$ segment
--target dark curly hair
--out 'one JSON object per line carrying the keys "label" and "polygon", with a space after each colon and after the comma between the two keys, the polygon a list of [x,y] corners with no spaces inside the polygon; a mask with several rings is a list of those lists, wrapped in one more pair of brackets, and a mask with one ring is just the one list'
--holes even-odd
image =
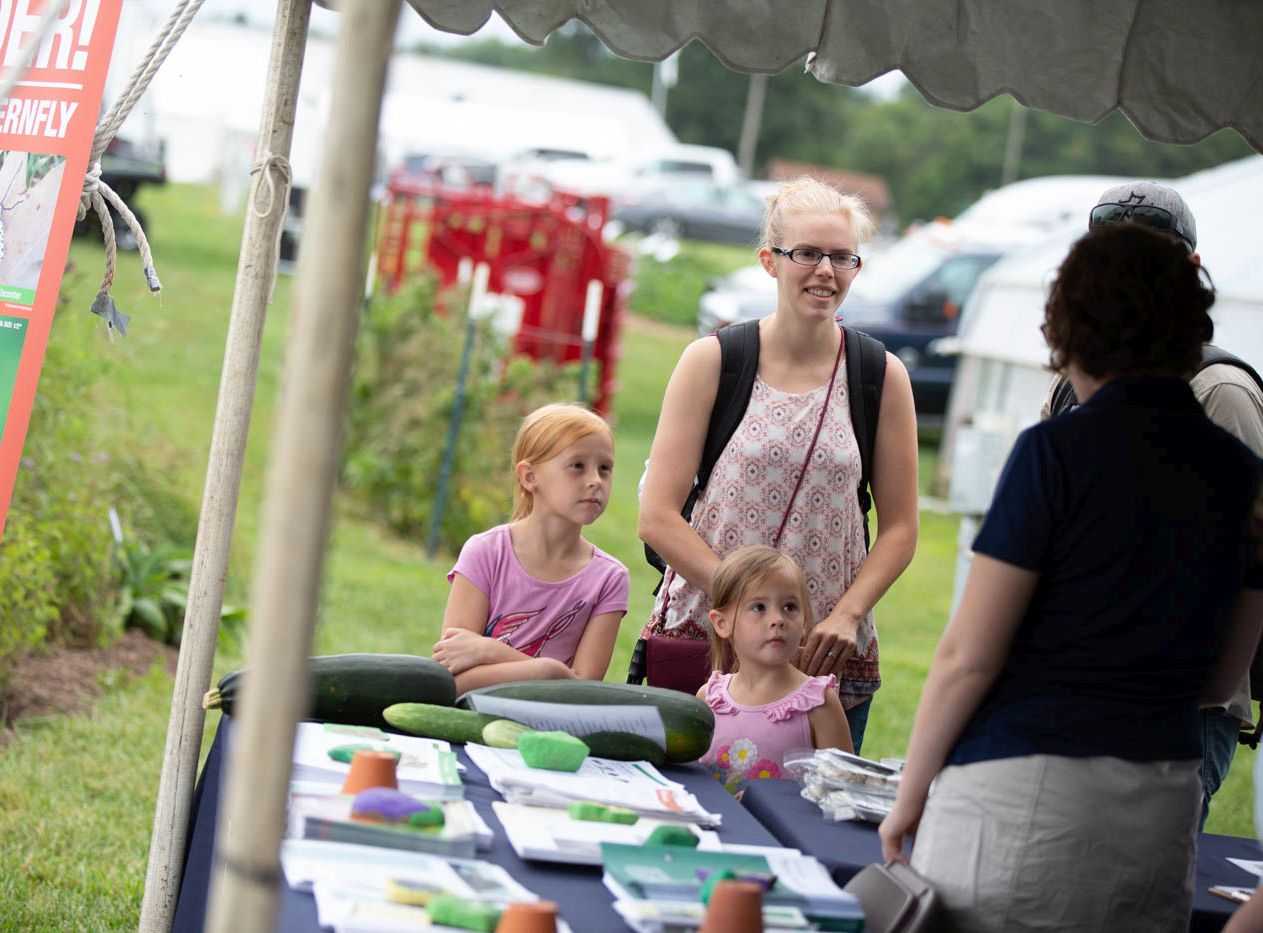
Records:
{"label": "dark curly hair", "polygon": [[1098,378],[1141,373],[1184,376],[1193,371],[1201,357],[1201,348],[1214,334],[1208,310],[1215,300],[1214,289],[1202,281],[1204,270],[1190,260],[1186,249],[1175,239],[1136,224],[1124,223],[1100,227],[1079,238],[1062,264],[1046,304],[1044,322],[1041,329],[1051,349],[1050,367],[1061,372],[1071,360],[1090,376]]}

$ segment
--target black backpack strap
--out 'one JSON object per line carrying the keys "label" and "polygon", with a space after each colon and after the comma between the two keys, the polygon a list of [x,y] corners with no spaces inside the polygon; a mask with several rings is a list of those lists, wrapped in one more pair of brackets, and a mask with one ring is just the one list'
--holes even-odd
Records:
{"label": "black backpack strap", "polygon": [[1245,361],[1231,353],[1219,347],[1209,344],[1203,345],[1202,360],[1198,368],[1198,372],[1212,365],[1221,364],[1231,365],[1242,370],[1248,374],[1259,388],[1260,392],[1263,392],[1263,379],[1257,371]]}
{"label": "black backpack strap", "polygon": [[1062,375],[1055,377],[1058,381],[1054,388],[1050,402],[1050,416],[1059,415],[1072,409],[1079,404],[1074,388],[1069,379]]}
{"label": "black backpack strap", "polygon": [[[751,320],[728,326],[715,333],[721,348],[721,370],[696,480],[687,497],[681,511],[686,521],[690,520],[696,500],[708,481],[714,466],[742,419],[747,408],[758,366],[759,344],[758,320]],[[643,544],[647,562],[661,573],[666,571],[665,561],[647,544]],[[661,579],[654,590],[655,596],[661,586]]]}
{"label": "black backpack strap", "polygon": [[846,345],[846,357],[848,392],[852,425],[861,457],[861,477],[858,489],[858,500],[863,519],[866,549],[870,544],[868,515],[871,505],[870,487],[880,408],[880,403],[886,368],[886,348],[880,341],[850,327],[843,326]]}
{"label": "black backpack strap", "polygon": [[697,475],[696,491],[706,486],[713,468],[741,421],[747,408],[758,367],[759,353],[759,332],[757,319],[727,326],[716,333],[721,349],[721,368],[719,382]]}

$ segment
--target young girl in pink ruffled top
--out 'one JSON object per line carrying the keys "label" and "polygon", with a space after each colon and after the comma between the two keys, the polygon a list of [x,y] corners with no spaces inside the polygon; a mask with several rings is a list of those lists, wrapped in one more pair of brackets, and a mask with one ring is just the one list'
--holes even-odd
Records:
{"label": "young girl in pink ruffled top", "polygon": [[713,674],[697,694],[715,713],[715,731],[711,746],[701,761],[730,792],[739,796],[749,781],[783,776],[783,758],[790,749],[835,747],[852,752],[852,739],[833,674],[810,677],[795,667],[793,663],[812,620],[806,582],[800,567],[787,555],[768,546],[746,546],[723,559],[713,578],[710,615]]}

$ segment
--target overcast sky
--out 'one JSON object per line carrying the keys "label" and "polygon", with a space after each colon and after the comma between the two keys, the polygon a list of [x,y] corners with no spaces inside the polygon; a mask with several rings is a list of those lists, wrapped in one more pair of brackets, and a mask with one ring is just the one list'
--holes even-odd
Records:
{"label": "overcast sky", "polygon": [[[248,2],[241,0],[206,0],[190,28],[195,28],[198,19],[229,19],[243,14],[249,22],[270,27],[275,14],[276,3],[263,0]],[[402,45],[410,45],[417,42],[448,43],[466,41],[466,37],[440,31],[433,28],[405,3],[400,12],[397,42]],[[522,41],[494,13],[488,23],[476,34],[477,38],[497,38],[507,42]],[[312,12],[312,29],[331,34],[335,32],[338,14],[314,5]],[[175,6],[175,0],[127,0],[129,6],[134,2],[151,12],[159,25]]]}
{"label": "overcast sky", "polygon": [[[454,44],[476,39],[494,38],[504,42],[527,45],[494,12],[483,27],[470,38],[434,29],[404,2],[401,9],[396,40],[397,45],[410,46],[419,42],[434,44]],[[267,0],[248,2],[244,0],[205,0],[197,18],[230,19],[242,14],[251,23],[270,27],[275,15],[276,4]],[[901,73],[893,72],[876,79],[864,88],[882,99],[893,96],[906,82]],[[134,3],[150,12],[154,19],[155,30],[163,23],[175,5],[175,0],[127,0],[129,5]],[[311,29],[332,35],[337,32],[338,13],[313,5]],[[196,18],[190,28],[196,28]]]}

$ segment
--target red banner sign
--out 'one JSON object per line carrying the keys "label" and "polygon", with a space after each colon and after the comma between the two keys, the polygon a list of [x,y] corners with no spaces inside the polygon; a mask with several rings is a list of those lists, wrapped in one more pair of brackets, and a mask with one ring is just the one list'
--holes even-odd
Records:
{"label": "red banner sign", "polygon": [[[0,82],[15,72],[27,58],[34,43],[40,45],[8,97],[0,99],[0,535],[4,527],[64,269],[121,8],[121,0],[0,0]],[[63,8],[45,32],[45,10],[53,3]]]}

